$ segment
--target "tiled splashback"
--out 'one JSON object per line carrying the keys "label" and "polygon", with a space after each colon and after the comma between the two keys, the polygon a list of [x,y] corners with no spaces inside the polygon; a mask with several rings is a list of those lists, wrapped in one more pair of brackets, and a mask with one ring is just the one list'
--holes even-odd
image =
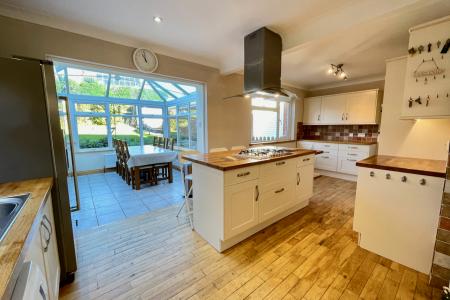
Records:
{"label": "tiled splashback", "polygon": [[298,123],[298,128],[297,132],[298,134],[297,139],[329,140],[330,141],[353,141],[376,142],[378,135],[378,125],[303,125],[302,123]]}

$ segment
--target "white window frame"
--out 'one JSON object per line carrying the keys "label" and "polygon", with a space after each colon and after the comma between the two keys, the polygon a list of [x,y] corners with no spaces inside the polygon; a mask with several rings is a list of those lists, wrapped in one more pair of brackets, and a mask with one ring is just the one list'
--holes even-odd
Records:
{"label": "white window frame", "polygon": [[[257,97],[262,98],[266,100],[274,101],[276,103],[276,107],[272,108],[269,107],[255,106],[251,103],[251,115],[252,123],[251,121],[252,126],[251,131],[251,143],[277,142],[284,141],[288,141],[292,139],[292,131],[293,113],[292,115],[293,107],[293,102],[288,98],[285,99],[281,97],[279,99],[263,97]],[[276,138],[269,140],[254,140],[253,115],[253,110],[271,111],[277,113],[276,130]],[[288,120],[287,121],[287,128],[288,130],[286,136],[279,137],[281,123],[280,114],[280,102],[284,102],[289,104],[289,109],[287,115]]]}

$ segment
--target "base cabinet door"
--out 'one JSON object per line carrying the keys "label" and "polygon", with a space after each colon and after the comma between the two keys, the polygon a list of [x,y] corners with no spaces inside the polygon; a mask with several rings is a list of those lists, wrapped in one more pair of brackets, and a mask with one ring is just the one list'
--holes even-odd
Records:
{"label": "base cabinet door", "polygon": [[59,291],[60,270],[60,266],[58,250],[56,236],[53,214],[52,199],[48,198],[46,203],[45,207],[44,207],[40,230],[41,238],[42,242],[44,259],[48,286],[50,299],[58,299]]}
{"label": "base cabinet door", "polygon": [[226,187],[224,193],[224,238],[227,239],[232,237],[249,229],[258,224],[258,211],[259,189],[257,180],[253,180],[233,185]]}
{"label": "base cabinet door", "polygon": [[300,203],[307,200],[312,196],[313,192],[313,184],[314,164],[308,164],[310,165],[305,165],[301,167],[297,168],[297,177],[295,193],[295,200],[296,204]]}
{"label": "base cabinet door", "polygon": [[355,175],[357,175],[358,171],[358,169],[356,165],[357,159],[353,158],[349,158],[345,156],[341,156],[339,157],[338,168],[338,172]]}

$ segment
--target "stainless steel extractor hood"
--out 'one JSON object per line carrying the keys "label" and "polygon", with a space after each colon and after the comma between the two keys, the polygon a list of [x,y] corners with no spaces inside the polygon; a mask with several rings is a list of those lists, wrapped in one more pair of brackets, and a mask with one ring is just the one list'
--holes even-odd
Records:
{"label": "stainless steel extractor hood", "polygon": [[282,40],[280,35],[264,27],[263,27],[245,36],[244,41],[244,90],[242,94],[226,97],[225,99],[237,97],[249,96],[256,93],[261,94],[267,94],[277,96],[290,96],[285,89],[281,89],[281,62]]}

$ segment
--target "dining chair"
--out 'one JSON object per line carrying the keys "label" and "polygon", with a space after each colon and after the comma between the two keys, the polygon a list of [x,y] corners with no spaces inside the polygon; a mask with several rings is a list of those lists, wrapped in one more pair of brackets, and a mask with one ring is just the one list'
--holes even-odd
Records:
{"label": "dining chair", "polygon": [[228,151],[228,149],[224,147],[220,147],[218,148],[211,148],[209,151],[209,153],[213,153],[220,152]]}
{"label": "dining chair", "polygon": [[185,169],[188,170],[188,167],[191,163],[182,157],[185,155],[190,154],[197,154],[200,152],[193,150],[189,150],[185,151],[181,151],[178,156],[178,161],[180,165],[181,177],[183,184],[184,196],[184,200],[176,216],[177,218],[185,206],[190,224],[192,230],[193,228],[193,210],[189,200],[190,195],[192,194],[193,188],[193,183],[192,174],[188,174],[188,171],[185,171]]}
{"label": "dining chair", "polygon": [[129,169],[128,165],[128,161],[130,157],[129,151],[128,144],[126,141],[122,141],[122,146],[123,144],[122,151],[122,157],[123,163],[124,175],[123,177],[127,183],[129,185],[133,183],[133,179],[132,174],[133,174],[132,170]]}
{"label": "dining chair", "polygon": [[169,138],[164,137],[164,139],[163,148],[168,149],[169,139]]}
{"label": "dining chair", "polygon": [[117,139],[113,139],[113,145],[116,155],[116,173],[119,174],[120,174],[120,151],[118,141]]}
{"label": "dining chair", "polygon": [[233,146],[232,145],[231,150],[243,150],[247,148],[248,147],[241,145],[237,145],[239,146]]}
{"label": "dining chair", "polygon": [[162,137],[161,136],[158,140],[158,142],[157,146],[159,147],[163,147],[164,143],[164,138]]}
{"label": "dining chair", "polygon": [[159,137],[158,136],[154,136],[153,139],[153,143],[152,144],[153,146],[157,146],[157,145],[159,141]]}
{"label": "dining chair", "polygon": [[175,140],[174,138],[169,138],[166,148],[167,149],[172,150],[173,152],[174,148]]}

